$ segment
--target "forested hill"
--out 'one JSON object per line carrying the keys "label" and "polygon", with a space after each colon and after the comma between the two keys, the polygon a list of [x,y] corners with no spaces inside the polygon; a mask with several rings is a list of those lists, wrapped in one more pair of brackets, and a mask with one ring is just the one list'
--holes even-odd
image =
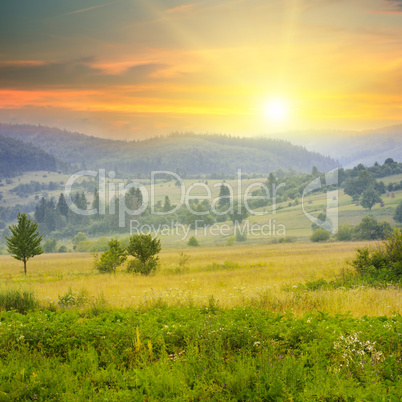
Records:
{"label": "forested hill", "polygon": [[337,161],[317,153],[311,152],[301,146],[296,146],[287,141],[257,138],[242,138],[219,135],[173,134],[169,136],[154,138],[147,140],[130,142],[96,138],[77,133],[73,133],[55,128],[40,126],[0,124],[0,135],[5,135],[32,143],[62,160],[69,163],[77,163],[88,168],[97,168],[116,169],[128,173],[142,173],[147,174],[153,170],[167,170],[184,172],[191,174],[214,173],[214,172],[233,173],[239,168],[248,173],[264,173],[279,169],[287,169],[291,167],[299,171],[310,172],[313,166],[317,166],[319,170],[326,171],[337,167]]}
{"label": "forested hill", "polygon": [[25,143],[16,139],[0,135],[0,177],[9,177],[17,175],[27,171],[37,171],[39,170],[56,171],[56,161],[55,157],[36,147],[31,144]]}

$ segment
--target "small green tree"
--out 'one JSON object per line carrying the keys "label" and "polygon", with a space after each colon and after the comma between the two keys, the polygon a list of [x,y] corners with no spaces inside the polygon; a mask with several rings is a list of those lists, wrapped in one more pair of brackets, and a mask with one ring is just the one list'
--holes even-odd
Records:
{"label": "small green tree", "polygon": [[230,189],[226,184],[222,183],[220,187],[219,198],[218,206],[220,209],[224,209],[226,207],[230,205],[230,201],[231,195]]}
{"label": "small green tree", "polygon": [[193,236],[188,240],[187,245],[193,247],[199,247],[200,245],[197,239]]}
{"label": "small green tree", "polygon": [[128,272],[135,272],[147,275],[156,270],[159,262],[159,257],[156,256],[161,250],[161,244],[159,239],[153,238],[151,234],[145,235],[139,234],[135,234],[130,237],[129,243],[127,249],[129,255],[135,257],[136,261],[130,261],[128,268]]}
{"label": "small green tree", "polygon": [[362,196],[361,201],[360,201],[363,208],[367,208],[371,211],[372,207],[377,203],[381,203],[382,202],[381,198],[379,194],[374,188],[374,186],[370,186],[363,192]]}
{"label": "small green tree", "polygon": [[57,240],[55,239],[47,239],[43,246],[43,249],[45,253],[52,253],[56,252],[57,242]]}
{"label": "small green tree", "polygon": [[319,221],[324,222],[321,227],[317,223],[313,223],[311,227],[313,232],[320,228],[326,230],[330,232],[333,230],[333,225],[332,221],[328,218],[327,217],[326,213],[323,213],[323,212],[319,214],[317,218]]}
{"label": "small green tree", "polygon": [[338,229],[338,231],[335,236],[338,241],[352,241],[353,227],[349,225],[340,225]]}
{"label": "small green tree", "polygon": [[74,236],[72,240],[73,248],[75,250],[80,242],[88,241],[87,240],[87,238],[85,234],[86,233],[80,232],[75,236]]}
{"label": "small green tree", "polygon": [[402,200],[397,207],[393,218],[396,222],[401,223],[402,223]]}
{"label": "small green tree", "polygon": [[94,260],[94,267],[101,273],[116,273],[116,269],[126,261],[127,257],[127,252],[125,248],[121,244],[119,240],[115,239],[111,239],[108,244],[109,248],[98,258],[98,256],[96,253]]}
{"label": "small green tree", "polygon": [[41,246],[42,237],[38,231],[38,224],[30,220],[25,213],[18,213],[18,222],[16,225],[8,226],[11,232],[11,236],[6,238],[8,252],[16,259],[24,263],[24,272],[26,276],[27,271],[26,266],[29,259],[41,254],[44,252]]}
{"label": "small green tree", "polygon": [[168,212],[172,210],[172,206],[169,198],[166,194],[164,202],[163,209],[164,212]]}
{"label": "small green tree", "polygon": [[233,224],[237,224],[235,223],[241,224],[243,220],[247,218],[249,214],[244,204],[235,204],[232,210],[229,215],[231,220],[232,220]]}
{"label": "small green tree", "polygon": [[328,230],[321,229],[317,229],[311,236],[310,238],[312,242],[323,242],[329,240],[330,236],[330,232],[326,231]]}

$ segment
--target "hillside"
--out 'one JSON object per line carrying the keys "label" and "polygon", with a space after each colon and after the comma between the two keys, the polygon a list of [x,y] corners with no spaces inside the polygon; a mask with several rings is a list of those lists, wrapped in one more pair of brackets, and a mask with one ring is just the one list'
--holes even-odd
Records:
{"label": "hillside", "polygon": [[52,171],[56,171],[56,159],[44,151],[32,145],[13,138],[7,137],[0,135],[0,177],[7,177],[19,175],[24,172],[41,170]]}
{"label": "hillside", "polygon": [[185,172],[189,174],[198,174],[220,172],[235,173],[239,167],[246,173],[264,173],[279,169],[287,169],[291,167],[299,171],[310,172],[313,166],[317,166],[323,172],[337,167],[337,162],[333,159],[308,150],[301,146],[296,146],[287,141],[271,139],[256,138],[242,138],[218,135],[175,134],[165,137],[153,138],[148,140],[128,142],[118,140],[102,139],[52,128],[40,126],[0,124],[0,134],[24,141],[33,143],[47,152],[66,162],[90,168],[96,168],[117,169],[126,173],[138,173],[147,174],[153,170],[167,170]]}
{"label": "hillside", "polygon": [[343,167],[348,168],[355,166],[361,163],[367,166],[373,165],[376,161],[381,164],[388,158],[392,158],[397,161],[402,161],[402,124],[365,131],[355,132],[341,131],[321,132],[315,131],[305,132],[289,133],[283,134],[283,138],[287,138],[294,143],[299,143],[311,150],[324,154],[327,154],[341,163]]}

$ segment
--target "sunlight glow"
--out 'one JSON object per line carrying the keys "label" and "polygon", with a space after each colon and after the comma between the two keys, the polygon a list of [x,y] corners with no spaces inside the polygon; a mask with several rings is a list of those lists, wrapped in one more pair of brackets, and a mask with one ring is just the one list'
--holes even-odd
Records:
{"label": "sunlight glow", "polygon": [[276,98],[269,101],[265,106],[263,110],[264,115],[267,119],[273,123],[282,123],[286,121],[288,117],[289,113],[289,106],[287,101],[280,98]]}

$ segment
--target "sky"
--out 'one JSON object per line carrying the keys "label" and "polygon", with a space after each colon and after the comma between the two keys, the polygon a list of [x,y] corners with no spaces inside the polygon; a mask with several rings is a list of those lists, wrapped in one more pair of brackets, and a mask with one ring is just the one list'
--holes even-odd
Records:
{"label": "sky", "polygon": [[201,1],[157,0],[124,0],[106,1],[84,0],[2,0],[0,4],[0,122],[42,124],[104,137],[127,139],[138,139],[177,132],[222,133],[237,135],[268,135],[282,131],[331,130],[363,130],[402,123],[402,0],[207,0]]}

